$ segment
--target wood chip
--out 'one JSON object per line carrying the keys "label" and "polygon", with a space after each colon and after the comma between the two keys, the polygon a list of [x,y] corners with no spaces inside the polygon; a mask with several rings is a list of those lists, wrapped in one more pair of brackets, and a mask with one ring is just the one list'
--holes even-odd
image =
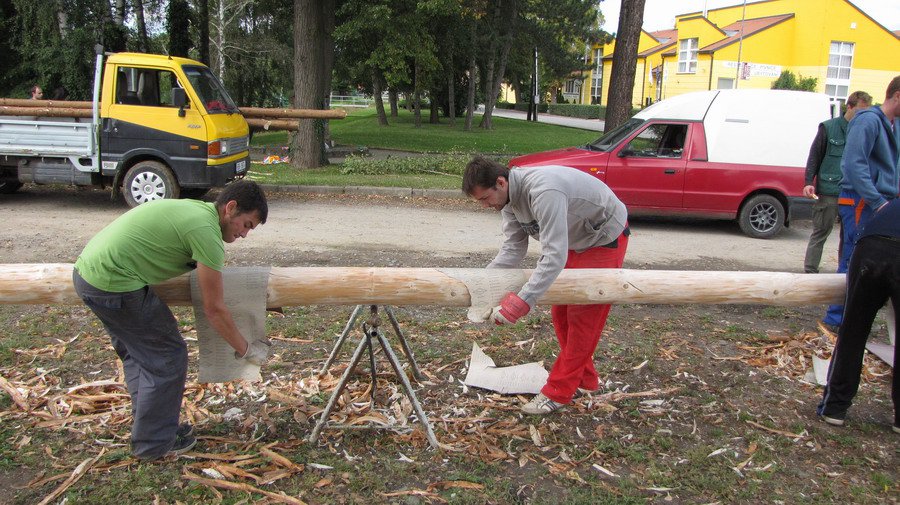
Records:
{"label": "wood chip", "polygon": [[97,456],[82,461],[72,472],[69,477],[52,492],[41,501],[38,505],[46,505],[54,501],[83,476],[105,453],[107,449],[103,449]]}
{"label": "wood chip", "polygon": [[296,498],[282,494],[270,492],[263,490],[245,483],[240,483],[217,479],[212,479],[204,478],[186,471],[182,478],[215,488],[219,488],[237,491],[241,491],[260,494],[265,496],[274,502],[292,505],[306,505],[306,502]]}

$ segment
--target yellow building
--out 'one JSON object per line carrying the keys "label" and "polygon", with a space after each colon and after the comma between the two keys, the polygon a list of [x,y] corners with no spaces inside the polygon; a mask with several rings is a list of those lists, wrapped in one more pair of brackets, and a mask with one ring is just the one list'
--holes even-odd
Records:
{"label": "yellow building", "polygon": [[[634,106],[640,106],[687,92],[715,89],[748,88],[769,88],[784,69],[798,76],[818,78],[816,90],[843,101],[853,91],[861,90],[870,93],[878,103],[883,99],[887,83],[900,72],[900,37],[870,17],[848,0],[764,0],[676,16],[675,29],[650,33],[642,30],[640,42],[633,96]],[[586,77],[581,102],[606,104],[614,47],[613,43],[593,48],[593,68]]]}

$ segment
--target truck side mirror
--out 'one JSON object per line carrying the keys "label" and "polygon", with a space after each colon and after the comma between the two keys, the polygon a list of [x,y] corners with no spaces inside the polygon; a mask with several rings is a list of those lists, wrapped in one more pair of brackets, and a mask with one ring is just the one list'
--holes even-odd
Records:
{"label": "truck side mirror", "polygon": [[178,87],[174,87],[172,90],[172,97],[174,105],[180,109],[178,113],[179,117],[185,117],[185,106],[187,102],[186,91],[182,88]]}

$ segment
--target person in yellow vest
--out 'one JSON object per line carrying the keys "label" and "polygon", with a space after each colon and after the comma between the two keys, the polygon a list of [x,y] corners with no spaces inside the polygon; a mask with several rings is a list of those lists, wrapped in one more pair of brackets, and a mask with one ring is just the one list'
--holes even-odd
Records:
{"label": "person in yellow vest", "polygon": [[872,97],[864,91],[857,91],[849,95],[846,104],[846,110],[843,115],[820,123],[817,134],[811,146],[806,166],[803,196],[817,200],[813,205],[813,230],[810,236],[805,256],[804,269],[805,273],[818,273],[824,245],[833,228],[838,212],[838,196],[840,192],[841,170],[840,164],[844,148],[849,121],[853,118],[857,110],[871,107]]}

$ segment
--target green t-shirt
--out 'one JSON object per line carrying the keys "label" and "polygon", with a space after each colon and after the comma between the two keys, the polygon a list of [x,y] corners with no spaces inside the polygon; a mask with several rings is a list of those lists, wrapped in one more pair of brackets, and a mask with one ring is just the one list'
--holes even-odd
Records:
{"label": "green t-shirt", "polygon": [[75,268],[86,281],[96,288],[112,292],[134,291],[148,285],[155,284],[190,271],[199,263],[218,271],[224,267],[224,247],[218,213],[214,204],[193,200],[175,200],[165,199],[146,203],[130,210],[113,221],[90,240],[75,263]]}

